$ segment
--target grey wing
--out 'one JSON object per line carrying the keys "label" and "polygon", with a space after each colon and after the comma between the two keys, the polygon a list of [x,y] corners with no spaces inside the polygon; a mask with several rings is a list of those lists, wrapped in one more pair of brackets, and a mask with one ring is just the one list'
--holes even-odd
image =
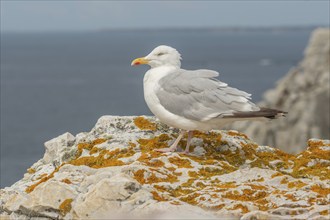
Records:
{"label": "grey wing", "polygon": [[215,78],[219,75],[218,72],[210,70],[198,70],[190,71],[181,69],[164,76],[159,82],[159,87],[156,91],[156,94],[162,106],[173,114],[179,115],[192,120],[201,121],[206,121],[215,118],[219,118],[232,115],[237,112],[252,111],[257,111],[260,109],[256,105],[249,101],[251,95],[243,91],[231,87]]}

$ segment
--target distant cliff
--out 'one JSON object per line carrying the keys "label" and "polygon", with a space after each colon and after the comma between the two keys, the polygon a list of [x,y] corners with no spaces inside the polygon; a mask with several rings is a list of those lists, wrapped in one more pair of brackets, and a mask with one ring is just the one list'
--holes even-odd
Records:
{"label": "distant cliff", "polygon": [[[102,116],[91,131],[80,133],[75,136],[66,133],[45,143],[46,151],[44,157],[30,167],[23,178],[15,184],[0,190],[0,219],[93,219],[145,218],[156,219],[313,219],[329,219],[330,178],[329,174],[330,156],[330,140],[308,140],[308,149],[297,155],[292,155],[270,147],[258,145],[243,134],[235,131],[216,131],[207,133],[195,132],[189,156],[178,153],[159,153],[153,149],[166,147],[174,141],[178,132],[156,121],[154,117],[128,117]],[[184,147],[186,138],[179,144]]]}
{"label": "distant cliff", "polygon": [[237,123],[230,127],[239,130],[243,132],[260,144],[272,146],[275,146],[287,152],[296,153],[302,151],[307,147],[303,144],[310,138],[317,138],[330,139],[330,133],[330,69],[329,65],[330,61],[330,29],[320,28],[313,32],[309,43],[305,51],[304,59],[300,62],[298,66],[290,70],[288,74],[278,82],[275,88],[266,92],[260,106],[270,107],[284,110],[289,112],[287,118],[279,120],[274,120],[269,123],[251,122]]}

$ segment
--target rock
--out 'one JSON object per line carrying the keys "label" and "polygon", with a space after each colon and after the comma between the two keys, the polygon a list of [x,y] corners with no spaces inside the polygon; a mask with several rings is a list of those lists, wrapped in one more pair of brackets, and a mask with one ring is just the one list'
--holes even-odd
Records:
{"label": "rock", "polygon": [[296,153],[300,152],[306,148],[305,144],[308,139],[313,138],[330,139],[330,106],[330,92],[330,68],[329,64],[330,60],[330,44],[329,40],[330,36],[330,29],[320,28],[314,31],[305,52],[305,56],[301,63],[296,67],[290,70],[288,74],[278,82],[275,88],[264,93],[264,100],[258,105],[262,106],[284,110],[289,112],[285,119],[274,120],[269,123],[257,122],[239,122],[230,127],[231,129],[240,130],[252,138],[258,143],[265,145],[275,146],[289,153]]}
{"label": "rock", "polygon": [[[46,151],[44,155],[43,159],[45,163],[49,163],[55,159],[60,150],[63,150],[63,148],[69,147],[73,145],[75,140],[75,137],[71,134],[68,132],[65,133],[53,139],[46,142],[45,143],[45,147]],[[62,158],[59,158],[58,162],[57,160],[56,162],[60,164],[62,162]],[[67,155],[68,154],[64,154],[63,156]],[[64,158],[64,160],[66,159],[68,158]]]}
{"label": "rock", "polygon": [[[330,159],[330,140],[312,139],[308,141],[308,149],[295,156],[267,146],[259,146],[244,134],[234,131],[214,131],[207,133],[195,132],[189,156],[179,153],[160,153],[153,150],[157,148],[167,147],[177,137],[177,130],[169,128],[152,117],[134,117],[102,116],[90,132],[80,133],[75,137],[67,133],[46,143],[46,152],[44,158],[33,164],[23,178],[10,187],[1,189],[0,212],[1,219],[123,219],[138,218],[161,219],[312,219],[329,219],[330,179],[329,171]],[[184,148],[185,138],[179,145]]]}

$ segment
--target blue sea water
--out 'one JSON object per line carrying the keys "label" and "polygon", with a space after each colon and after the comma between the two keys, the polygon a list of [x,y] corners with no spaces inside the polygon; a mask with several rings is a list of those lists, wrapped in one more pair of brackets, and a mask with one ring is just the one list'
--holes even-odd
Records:
{"label": "blue sea water", "polygon": [[301,59],[311,31],[285,31],[281,32],[267,31],[244,31],[238,32],[215,30],[191,30],[187,31],[169,30],[147,31],[115,31],[56,33],[1,33],[1,140],[0,183],[1,187],[9,186],[23,176],[27,168],[43,156],[44,150],[43,143],[48,140],[68,131],[74,134],[91,129],[99,117],[103,115],[132,115],[151,114],[144,101],[142,83],[144,73],[148,67],[144,66],[134,68],[130,66],[132,59],[148,54],[156,45],[165,44],[177,48],[183,55],[182,67],[186,69],[206,68],[220,71],[220,80],[253,94],[253,101],[260,101],[264,91],[273,87],[276,81],[287,73],[289,69],[298,63]]}

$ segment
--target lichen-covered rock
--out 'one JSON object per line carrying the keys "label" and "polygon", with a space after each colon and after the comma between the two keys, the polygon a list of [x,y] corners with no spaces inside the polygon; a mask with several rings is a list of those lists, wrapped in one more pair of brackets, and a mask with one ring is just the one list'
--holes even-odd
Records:
{"label": "lichen-covered rock", "polygon": [[[75,137],[67,133],[46,143],[46,156],[31,166],[23,179],[9,187],[0,190],[0,214],[5,219],[26,219],[30,218],[45,219],[103,219],[134,218],[213,219],[325,219],[329,218],[330,180],[330,141],[314,139],[309,140],[307,150],[297,155],[292,155],[267,146],[259,146],[245,135],[234,131],[214,131],[207,133],[195,132],[189,156],[179,153],[159,153],[153,149],[167,147],[177,137],[177,130],[169,128],[152,117],[134,117],[102,116],[90,133],[80,133]],[[179,145],[184,148],[185,139]]]}
{"label": "lichen-covered rock", "polygon": [[326,28],[319,28],[314,31],[305,52],[305,56],[298,66],[290,70],[289,73],[278,82],[275,88],[270,90],[265,93],[263,101],[259,105],[288,111],[287,117],[282,120],[274,120],[270,123],[262,123],[253,121],[236,123],[229,128],[239,130],[253,138],[256,142],[266,145],[275,146],[289,153],[298,153],[305,149],[304,143],[310,138],[315,138],[330,139],[330,91],[330,40],[330,29]]}

